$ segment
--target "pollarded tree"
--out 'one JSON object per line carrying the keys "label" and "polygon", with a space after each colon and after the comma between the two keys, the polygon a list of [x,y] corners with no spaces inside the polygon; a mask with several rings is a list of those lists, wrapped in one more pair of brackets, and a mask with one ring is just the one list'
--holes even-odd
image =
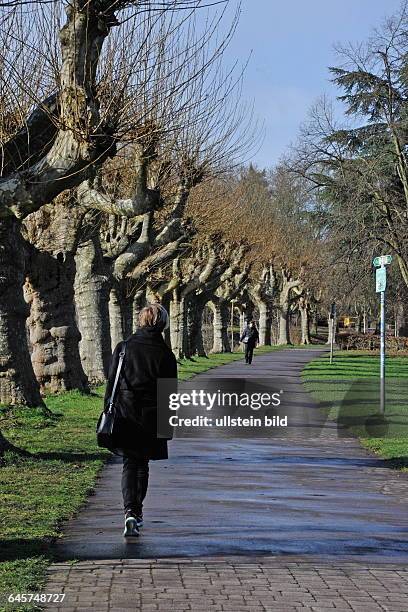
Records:
{"label": "pollarded tree", "polygon": [[213,311],[213,344],[211,352],[215,353],[224,352],[229,352],[234,349],[230,341],[228,334],[228,327],[230,323],[230,313],[234,303],[241,298],[243,290],[247,282],[248,278],[249,266],[244,262],[245,250],[241,248],[230,268],[231,272],[223,282],[214,291],[209,304]]}
{"label": "pollarded tree", "polygon": [[[179,36],[184,24],[189,21],[185,16],[177,21],[174,11],[155,11],[145,9],[142,19],[128,19],[115,36],[102,56],[97,82],[101,121],[115,117],[115,141],[132,148],[132,187],[125,197],[102,189],[99,163],[94,163],[87,171],[89,178],[81,182],[77,191],[77,199],[82,206],[78,215],[71,214],[72,227],[66,227],[67,233],[75,235],[76,285],[76,309],[82,333],[80,345],[83,364],[91,382],[100,382],[106,373],[111,351],[107,297],[111,291],[111,311],[116,306],[112,286],[117,279],[113,278],[99,234],[99,226],[103,224],[103,215],[85,214],[84,208],[97,209],[110,215],[108,225],[112,225],[112,215],[138,216],[140,223],[127,222],[123,217],[118,221],[122,231],[121,246],[115,243],[116,257],[132,242],[131,226],[139,249],[139,258],[146,254],[151,245],[138,236],[138,228],[143,226],[140,216],[160,206],[159,192],[147,187],[147,170],[152,157],[151,149],[163,133],[171,132],[185,110],[183,105],[169,104],[181,93],[191,77],[190,61],[203,47],[210,34],[203,35],[199,41]],[[42,386],[54,390],[72,387],[84,388],[83,373],[78,366],[78,350],[76,346],[80,337],[71,324],[63,325],[62,312],[57,326],[53,314],[43,311],[64,294],[66,312],[72,312],[72,251],[66,256],[58,248],[53,235],[46,227],[40,236],[35,218],[36,232],[31,233],[40,244],[41,258],[48,258],[49,266],[35,266],[38,259],[31,257],[28,270],[31,308],[30,323],[34,329],[31,338],[35,373],[40,376]],[[220,56],[223,44],[207,62],[209,66]],[[53,276],[53,283],[49,277],[50,266],[59,273]],[[51,65],[58,66],[58,49]],[[43,365],[45,357],[48,362],[45,376]],[[108,258],[112,258],[114,249],[109,248]],[[56,328],[66,329],[56,336]],[[57,236],[57,223],[52,223]],[[112,168],[106,179],[112,178]],[[53,337],[52,344],[45,340]],[[41,333],[37,328],[41,320]],[[35,242],[32,251],[37,252]]]}
{"label": "pollarded tree", "polygon": [[[49,203],[63,191],[82,182],[90,168],[101,163],[114,152],[115,144],[116,115],[114,106],[107,104],[101,115],[100,92],[97,86],[97,73],[104,42],[113,27],[120,26],[117,16],[121,12],[125,22],[143,15],[149,9],[157,9],[156,3],[103,0],[75,1],[64,4],[32,3],[8,3],[2,16],[2,25],[10,44],[3,44],[1,53],[3,69],[1,77],[0,129],[2,150],[2,175],[0,181],[0,402],[36,405],[41,403],[39,389],[30,361],[26,338],[25,323],[28,311],[22,295],[25,276],[25,251],[20,229],[22,220],[45,204]],[[46,73],[51,75],[54,96],[50,101],[48,84],[44,88],[40,78],[37,88],[28,88],[27,82],[35,83],[33,76],[38,75],[38,58],[49,57],[42,52],[45,47],[50,51],[48,33],[54,30],[54,12],[59,13],[62,5],[65,9],[65,22],[59,33],[59,60],[57,64],[50,62]],[[195,9],[201,2],[170,1],[161,4],[160,10]],[[18,92],[23,90],[30,103],[10,105],[10,101],[19,100]],[[24,65],[26,72],[14,70]]]}
{"label": "pollarded tree", "polygon": [[[111,127],[100,120],[96,86],[96,71],[103,43],[116,21],[115,10],[111,2],[74,2],[66,6],[66,21],[60,32],[61,60],[57,92],[58,108],[54,114],[50,113],[47,104],[38,103],[36,90],[30,99],[35,106],[29,117],[22,118],[26,126],[19,129],[16,121],[13,132],[1,129],[5,137],[3,144],[4,160],[0,185],[0,354],[1,363],[0,401],[4,403],[19,403],[37,405],[41,403],[39,389],[31,364],[27,345],[25,324],[28,310],[23,297],[23,287],[25,276],[25,249],[21,234],[21,222],[26,216],[52,200],[60,193],[80,180],[81,174],[95,161],[108,154],[112,147]],[[18,32],[28,32],[27,13],[8,8],[6,26],[18,21]],[[5,58],[9,66],[13,66],[15,47],[11,45],[2,48],[12,56]],[[8,72],[2,75],[2,89],[7,92],[14,83],[7,82]],[[2,124],[8,121],[8,109],[1,118]],[[20,75],[17,92],[23,88]],[[34,10],[41,11],[45,7],[34,7]],[[22,48],[31,48],[20,41]],[[44,140],[44,131],[48,138]]]}
{"label": "pollarded tree", "polygon": [[271,314],[275,292],[275,286],[276,282],[275,271],[271,262],[262,266],[260,271],[255,268],[252,278],[252,283],[248,284],[248,294],[254,305],[258,310],[259,314],[259,345],[271,345]]}
{"label": "pollarded tree", "polygon": [[[132,116],[143,117],[143,121],[133,127],[132,162],[131,176],[136,176],[135,188],[128,198],[118,198],[103,186],[103,182],[97,177],[80,185],[77,195],[81,204],[97,208],[105,213],[121,214],[134,218],[131,233],[126,229],[123,236],[123,220],[102,222],[100,238],[105,259],[110,265],[112,282],[110,306],[112,329],[115,342],[132,331],[132,324],[126,323],[132,320],[134,325],[137,312],[145,297],[139,287],[145,284],[150,271],[176,256],[180,246],[186,239],[186,225],[183,221],[184,211],[190,191],[216,169],[220,172],[224,148],[228,146],[231,160],[233,129],[237,124],[236,114],[220,128],[218,121],[228,97],[234,90],[231,73],[227,78],[222,75],[220,60],[235,27],[235,22],[221,45],[214,45],[218,22],[212,23],[205,32],[193,33],[194,28],[188,30],[181,50],[177,44],[171,45],[169,58],[164,47],[160,46],[159,78],[155,89],[147,77],[152,69],[150,60],[145,65],[146,73],[139,91],[144,95],[135,96]],[[82,314],[80,292],[85,291],[83,279],[77,278],[80,327],[82,318],[86,319],[86,307]],[[85,336],[81,344],[91,357],[95,352],[91,333],[89,342],[84,344]],[[121,228],[112,242],[112,232],[105,226],[114,224]],[[122,185],[118,192],[127,187],[128,177],[122,171]],[[167,62],[173,67],[169,74],[162,68]],[[139,98],[143,101],[138,108],[137,103]],[[85,269],[89,270],[93,267],[88,264]]]}

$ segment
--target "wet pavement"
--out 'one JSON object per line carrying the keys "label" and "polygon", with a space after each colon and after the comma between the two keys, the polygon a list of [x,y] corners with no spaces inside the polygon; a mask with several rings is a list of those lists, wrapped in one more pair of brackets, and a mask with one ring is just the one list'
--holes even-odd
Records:
{"label": "wet pavement", "polygon": [[[339,439],[331,423],[316,428],[317,437],[303,436],[300,426],[294,439],[243,439],[212,436],[192,439],[175,439],[170,446],[170,461],[151,462],[151,480],[145,507],[146,519],[142,537],[130,545],[121,539],[122,519],[120,488],[120,460],[115,459],[105,468],[94,495],[77,518],[70,522],[57,548],[58,559],[127,559],[232,555],[312,555],[318,558],[408,563],[408,480],[406,475],[388,469],[383,462],[370,456],[352,439]],[[291,349],[258,356],[251,367],[238,361],[211,371],[211,377],[253,377],[267,381],[269,376],[280,380],[285,390],[289,385],[296,402],[295,412],[309,412],[308,421],[320,421],[319,410],[300,382],[299,374],[305,363],[320,352],[315,349]],[[195,378],[207,378],[208,373]]]}

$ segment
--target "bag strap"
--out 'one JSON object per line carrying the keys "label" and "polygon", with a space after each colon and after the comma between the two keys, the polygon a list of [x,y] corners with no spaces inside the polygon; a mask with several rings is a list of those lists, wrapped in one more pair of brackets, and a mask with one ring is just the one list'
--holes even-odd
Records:
{"label": "bag strap", "polygon": [[119,359],[115,377],[114,383],[108,405],[108,412],[112,412],[117,387],[122,367],[126,351],[126,342],[124,342],[123,347],[119,354]]}

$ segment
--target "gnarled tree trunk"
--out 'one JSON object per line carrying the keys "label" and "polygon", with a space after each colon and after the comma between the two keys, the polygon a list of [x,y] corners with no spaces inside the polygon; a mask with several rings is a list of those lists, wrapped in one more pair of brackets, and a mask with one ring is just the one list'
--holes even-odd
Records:
{"label": "gnarled tree trunk", "polygon": [[222,329],[222,325],[221,308],[219,302],[214,300],[215,301],[210,302],[210,306],[213,312],[213,344],[210,353],[221,353],[223,348]]}
{"label": "gnarled tree trunk", "polygon": [[177,295],[177,291],[174,291],[170,304],[170,339],[173,352],[177,359],[184,357],[183,344],[185,321],[185,304],[184,300]]}
{"label": "gnarled tree trunk", "polygon": [[[163,298],[161,303],[166,310],[169,315],[169,317],[170,319],[170,314],[169,314],[170,310],[170,296],[166,294]],[[166,329],[165,329],[163,333],[166,344],[171,348],[171,343],[170,326]]]}
{"label": "gnarled tree trunk", "polygon": [[290,330],[289,325],[290,321],[289,316],[289,311],[290,305],[288,297],[285,293],[282,292],[279,302],[279,328],[278,345],[283,345],[290,344]]}
{"label": "gnarled tree trunk", "polygon": [[279,326],[278,345],[282,345],[291,344],[290,333],[290,316],[291,296],[291,292],[299,286],[301,280],[293,280],[287,272],[282,269],[281,274],[282,279],[278,305],[279,315]]}
{"label": "gnarled tree trunk", "polygon": [[135,332],[139,325],[139,316],[140,312],[146,304],[146,296],[144,290],[139,290],[133,295],[132,310],[132,325],[133,327],[132,331]]}
{"label": "gnarled tree trunk", "polygon": [[261,346],[270,345],[271,343],[271,322],[270,311],[268,303],[264,301],[261,301],[257,304],[259,312],[259,343]]}
{"label": "gnarled tree trunk", "polygon": [[188,358],[194,355],[202,356],[206,356],[204,345],[202,331],[202,322],[203,312],[206,300],[199,299],[195,296],[186,299],[187,308],[186,309],[186,324],[185,329],[186,333],[185,335],[186,347],[185,354]]}
{"label": "gnarled tree trunk", "polygon": [[111,343],[112,349],[124,340],[124,325],[122,313],[122,307],[118,289],[117,287],[113,287],[110,292],[109,301],[109,315],[110,323]]}
{"label": "gnarled tree trunk", "polygon": [[28,348],[26,322],[30,310],[24,299],[23,286],[25,279],[25,246],[21,235],[20,224],[14,217],[0,219],[0,403],[10,405],[21,404],[31,406],[38,406],[42,404],[39,385],[35,377]]}
{"label": "gnarled tree trunk", "polygon": [[301,320],[301,345],[307,345],[311,344],[310,329],[310,314],[309,306],[307,302],[304,298],[300,298],[299,304],[299,308]]}
{"label": "gnarled tree trunk", "polygon": [[109,306],[110,282],[109,275],[104,265],[101,251],[97,236],[93,237],[79,245],[76,255],[75,297],[78,325],[81,335],[80,350],[81,360],[86,374],[91,384],[98,384],[105,381],[108,371],[111,355],[111,344],[109,318]]}
{"label": "gnarled tree trunk", "polygon": [[81,363],[79,351],[79,342],[81,338],[75,319],[74,292],[75,262],[72,254],[60,253],[56,258],[47,252],[32,250],[31,254],[27,281],[24,288],[26,300],[30,305],[30,315],[28,319],[29,335],[32,349],[31,358],[35,374],[42,390],[53,392],[75,389],[88,392],[88,382]]}
{"label": "gnarled tree trunk", "polygon": [[213,327],[214,331],[213,338],[213,345],[211,351],[213,353],[231,352],[231,347],[228,335],[229,311],[229,303],[224,300],[215,300],[211,302],[213,313]]}

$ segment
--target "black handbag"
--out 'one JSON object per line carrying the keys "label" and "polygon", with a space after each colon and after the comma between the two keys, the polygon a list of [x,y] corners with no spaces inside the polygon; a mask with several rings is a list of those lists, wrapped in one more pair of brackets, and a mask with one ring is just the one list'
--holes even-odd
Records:
{"label": "black handbag", "polygon": [[124,341],[123,347],[119,355],[119,359],[111,395],[107,404],[99,417],[96,430],[97,443],[99,447],[106,448],[111,450],[115,447],[114,440],[114,430],[116,415],[116,411],[115,402],[116,392],[124,359],[126,350],[126,344]]}

